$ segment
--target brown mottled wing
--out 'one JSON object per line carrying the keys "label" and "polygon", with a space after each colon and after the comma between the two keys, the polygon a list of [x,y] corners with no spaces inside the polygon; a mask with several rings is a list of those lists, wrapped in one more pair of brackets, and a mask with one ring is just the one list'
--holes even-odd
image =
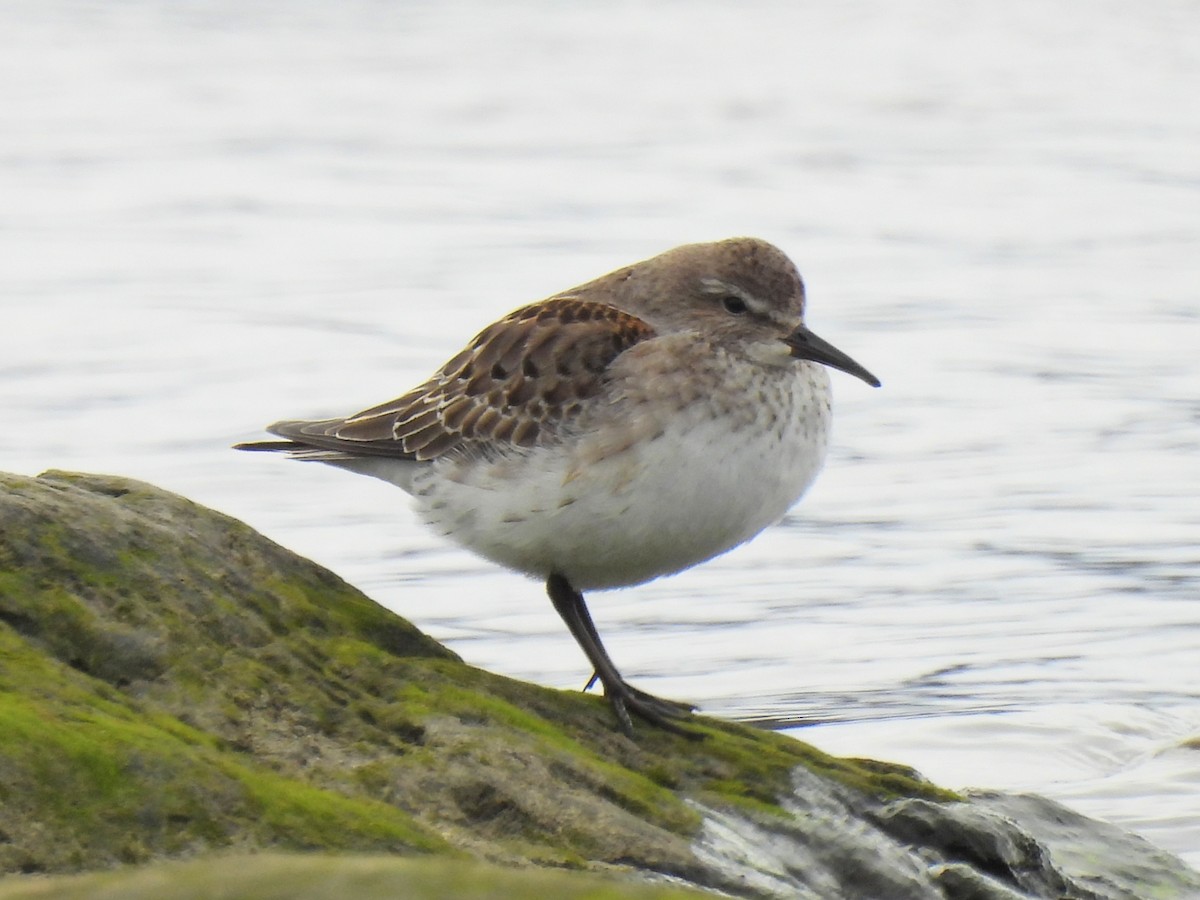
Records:
{"label": "brown mottled wing", "polygon": [[655,334],[643,320],[610,306],[565,296],[521,308],[488,327],[427,382],[397,399],[345,418],[315,422],[278,422],[268,430],[310,448],[429,461],[450,452],[488,447],[531,447],[550,438],[579,412],[582,402],[600,391],[607,368],[623,351]]}

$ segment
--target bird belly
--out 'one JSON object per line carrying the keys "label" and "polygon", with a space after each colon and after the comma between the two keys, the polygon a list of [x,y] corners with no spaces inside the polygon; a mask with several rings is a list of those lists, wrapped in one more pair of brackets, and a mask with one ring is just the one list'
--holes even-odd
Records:
{"label": "bird belly", "polygon": [[414,492],[420,512],[432,527],[471,550],[506,567],[543,579],[553,571],[566,576],[579,591],[637,584],[693,566],[741,544],[781,518],[809,486],[824,460],[828,427],[828,397],[809,397],[802,409],[788,409],[788,414],[753,418],[732,430],[727,419],[698,410],[660,421],[632,422],[624,439],[611,428],[573,443],[569,452],[561,445],[487,461],[441,462],[415,477]]}

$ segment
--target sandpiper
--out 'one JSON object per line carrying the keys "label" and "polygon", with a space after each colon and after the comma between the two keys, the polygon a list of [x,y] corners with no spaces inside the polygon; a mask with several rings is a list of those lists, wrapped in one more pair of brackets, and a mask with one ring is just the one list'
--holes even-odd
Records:
{"label": "sandpiper", "polygon": [[631,586],[702,563],[748,540],[781,518],[811,484],[826,454],[830,419],[829,365],[879,387],[872,373],[804,326],[805,288],[796,267],[780,249],[760,239],[737,238],[682,246],[519,309],[488,326],[427,381],[392,401],[343,418],[279,421],[266,429],[284,440],[238,444],[238,449],[275,451],[380,478],[408,491],[426,523],[460,545],[507,568],[544,580],[551,601],[592,665],[624,733],[633,734],[631,715],[672,731],[697,736],[678,724],[694,707],[648,695],[625,682],[600,640],[581,591]]}

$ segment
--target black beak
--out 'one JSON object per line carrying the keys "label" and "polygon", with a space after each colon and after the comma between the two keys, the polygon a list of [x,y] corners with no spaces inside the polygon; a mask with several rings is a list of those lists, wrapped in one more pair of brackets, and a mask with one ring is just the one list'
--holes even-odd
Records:
{"label": "black beak", "polygon": [[790,347],[792,356],[799,359],[811,360],[845,372],[859,378],[874,387],[880,387],[880,381],[866,369],[846,354],[808,330],[805,326],[801,325],[785,338],[784,342]]}

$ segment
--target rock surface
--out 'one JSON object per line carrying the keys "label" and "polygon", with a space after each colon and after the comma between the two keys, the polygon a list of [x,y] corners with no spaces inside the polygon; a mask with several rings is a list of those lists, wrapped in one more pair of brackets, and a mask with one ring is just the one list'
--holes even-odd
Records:
{"label": "rock surface", "polygon": [[215,900],[457,900],[653,900],[712,900],[712,894],[682,888],[634,884],[584,873],[526,869],[518,870],[485,863],[439,858],[418,859],[383,856],[341,856],[264,853],[149,865],[75,877],[46,878],[25,876],[0,880],[0,900]]}
{"label": "rock surface", "polygon": [[[187,884],[221,882],[230,896],[254,897],[261,866],[309,872],[305,896],[319,897],[322,884],[369,876],[383,885],[419,862],[434,884],[481,864],[587,870],[611,877],[667,880],[749,898],[1169,898],[1200,894],[1200,876],[1147,842],[1038,798],[987,793],[965,797],[937,788],[901,765],[836,758],[781,735],[719,720],[697,719],[708,740],[696,743],[644,727],[633,741],[616,732],[602,698],[536,687],[476,670],[327,571],[280,548],[243,524],[151,486],[122,478],[51,472],[40,477],[0,476],[0,873],[67,873],[200,855],[200,861],[90,876],[102,882],[38,880],[39,896],[97,896],[101,882],[136,897],[138,885],[172,883],[171,896],[189,896]],[[268,850],[372,853],[426,860],[307,856],[293,865],[267,855],[232,867],[221,853]],[[526,870],[501,879],[564,877],[593,881],[592,876]],[[0,899],[31,889],[21,878],[5,880]],[[494,896],[540,896],[542,888],[527,884]],[[447,883],[426,896],[474,896]]]}

